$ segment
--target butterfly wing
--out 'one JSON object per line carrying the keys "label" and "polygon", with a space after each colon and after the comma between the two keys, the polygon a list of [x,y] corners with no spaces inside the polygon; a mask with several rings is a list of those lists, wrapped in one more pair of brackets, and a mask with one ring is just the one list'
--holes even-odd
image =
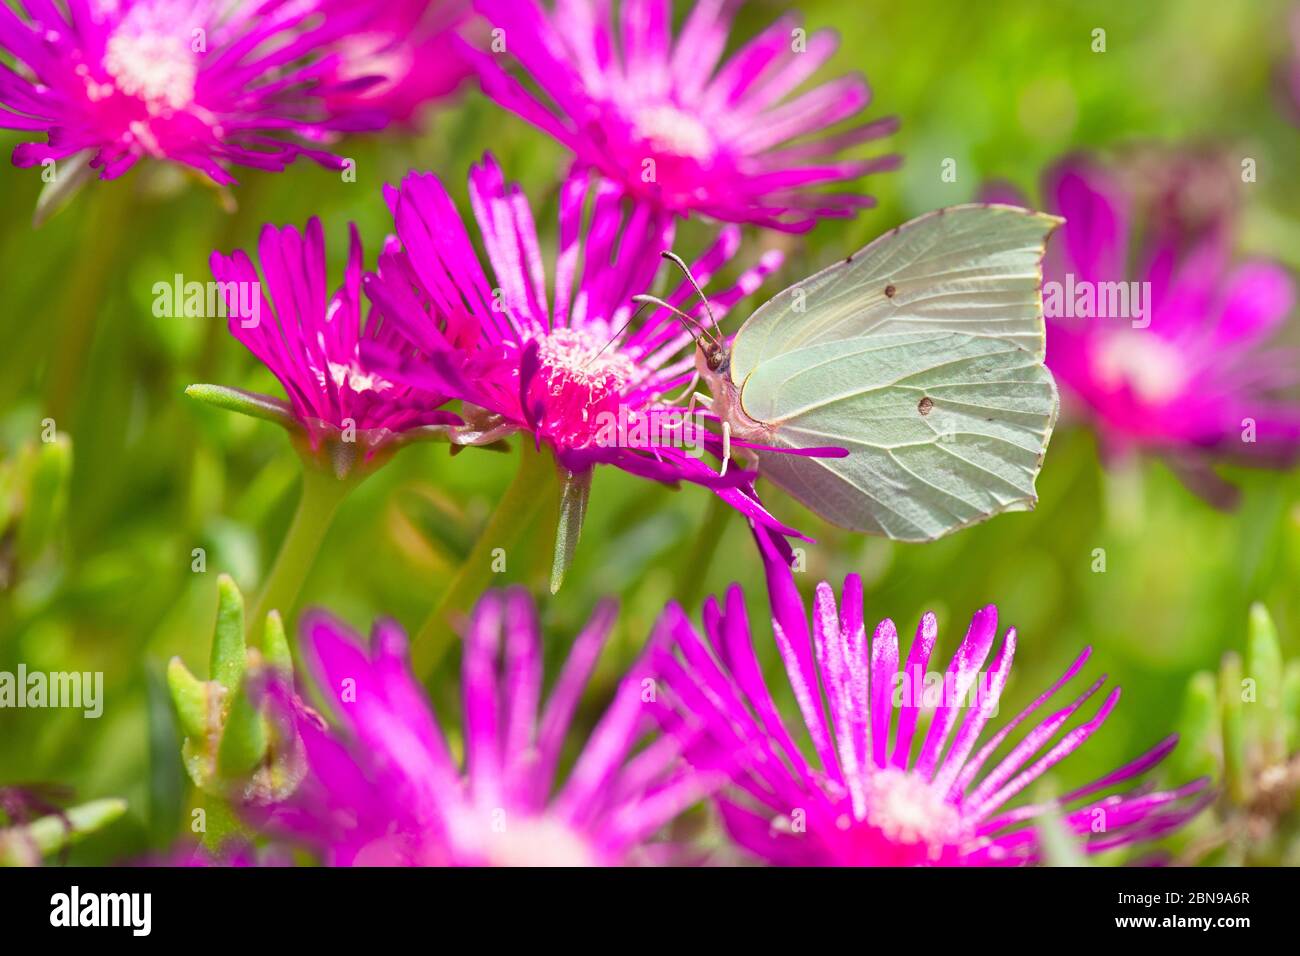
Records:
{"label": "butterfly wing", "polygon": [[845,458],[814,458],[759,451],[759,471],[829,521],[848,528],[911,541],[931,540],[1003,511],[1031,509],[1036,500],[1034,484],[1055,421],[1059,399],[1050,373],[1044,365],[1045,337],[1041,295],[1041,261],[1047,237],[1060,219],[1007,206],[969,205],[937,211],[903,225],[843,262],[787,289],[757,311],[740,330],[733,345],[731,372],[745,414],[769,427],[771,445],[792,450],[834,444],[850,451]]}

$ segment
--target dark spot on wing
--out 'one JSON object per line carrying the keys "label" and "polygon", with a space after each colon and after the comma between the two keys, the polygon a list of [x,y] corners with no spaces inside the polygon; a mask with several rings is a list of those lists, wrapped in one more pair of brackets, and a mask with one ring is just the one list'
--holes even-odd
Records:
{"label": "dark spot on wing", "polygon": [[919,413],[923,416],[928,415],[934,406],[933,400],[929,396],[925,396],[920,399],[917,407]]}
{"label": "dark spot on wing", "polygon": [[892,283],[887,285],[884,290],[884,295],[889,298],[893,298],[896,293],[896,287]]}

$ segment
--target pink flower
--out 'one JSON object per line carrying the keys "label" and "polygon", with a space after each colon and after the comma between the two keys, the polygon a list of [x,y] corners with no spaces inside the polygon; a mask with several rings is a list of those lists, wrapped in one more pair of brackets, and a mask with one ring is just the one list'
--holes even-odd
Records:
{"label": "pink flower", "polygon": [[353,112],[343,118],[330,115],[325,98],[332,91],[324,79],[338,66],[337,56],[321,52],[364,24],[372,12],[365,2],[323,18],[319,0],[272,0],[234,5],[208,0],[69,0],[65,8],[47,0],[25,0],[26,18],[0,5],[0,46],[17,60],[17,72],[0,64],[0,127],[46,134],[49,143],[27,142],[16,147],[12,162],[21,167],[68,159],[84,152],[103,180],[117,177],[146,157],[177,162],[201,171],[218,184],[235,183],[229,165],[281,170],[301,154],[332,168],[342,168],[342,160],[316,148],[339,131],[374,129],[383,123],[382,114]]}
{"label": "pink flower", "polygon": [[[389,380],[365,363],[359,347],[365,341],[401,348],[399,339],[372,314],[363,319],[361,302],[362,248],[355,227],[351,227],[349,254],[342,286],[330,295],[327,286],[324,236],[319,219],[311,219],[304,235],[293,227],[264,226],[257,246],[265,283],[247,254],[239,249],[229,256],[215,251],[211,257],[211,270],[225,301],[230,332],[278,378],[288,397],[288,403],[223,388],[222,395],[248,403],[242,410],[301,428],[313,452],[329,442],[334,459],[350,450],[360,450],[368,458],[393,443],[461,422],[455,414],[436,410],[442,400]],[[214,400],[231,408],[230,401]]]}
{"label": "pink flower", "polygon": [[1122,168],[1108,169],[1081,157],[1064,161],[1047,179],[1047,207],[1067,218],[1045,262],[1045,307],[1048,323],[1047,363],[1069,396],[1097,425],[1110,456],[1146,449],[1178,460],[1226,457],[1262,464],[1289,464],[1300,450],[1300,405],[1289,393],[1299,380],[1294,352],[1268,347],[1268,340],[1280,331],[1295,302],[1294,280],[1280,265],[1264,260],[1233,261],[1231,202],[1219,194],[1231,169],[1204,178],[1205,163],[1160,164],[1179,176],[1139,195]]}
{"label": "pink flower", "polygon": [[[339,115],[355,111],[380,111],[391,120],[411,127],[417,120],[421,108],[454,92],[472,71],[462,53],[455,29],[469,16],[469,0],[389,0],[381,8],[379,15],[362,29],[341,38],[333,46],[341,56],[334,79],[335,90],[325,98],[331,112]],[[327,10],[333,15],[355,7],[355,0],[327,0]],[[378,82],[364,83],[365,78],[381,78]]]}
{"label": "pink flower", "polygon": [[[1005,865],[1037,862],[1042,855],[1036,823],[1043,813],[1060,810],[1063,823],[1090,853],[1154,838],[1179,826],[1205,806],[1207,781],[1200,780],[1172,791],[1107,792],[1153,768],[1176,745],[1174,737],[1100,779],[1047,804],[1008,806],[1026,787],[1089,740],[1119,701],[1115,688],[1091,717],[1061,734],[1067,723],[1102,686],[1104,676],[1067,704],[1037,722],[1001,759],[990,759],[1021,725],[1029,722],[1082,667],[1090,653],[1086,648],[1060,679],[980,746],[1009,675],[1016,646],[1014,628],[998,644],[996,607],[978,611],[941,684],[925,682],[938,632],[934,615],[924,615],[900,673],[900,645],[893,621],[882,621],[869,641],[864,627],[862,584],[855,575],[846,579],[839,606],[827,583],[818,586],[811,628],[791,572],[766,535],[759,535],[767,566],[776,642],[816,755],[810,762],[796,744],[761,677],[739,588],[731,588],[723,607],[711,600],[703,613],[708,647],[679,610],[669,623],[682,659],[660,650],[651,661],[674,697],[690,760],[700,768],[729,772],[734,787],[716,797],[725,825],[738,844],[768,863],[801,865]],[[922,707],[934,707],[927,734],[915,739]]]}
{"label": "pink flower", "polygon": [[[596,168],[632,196],[681,216],[698,213],[728,222],[750,222],[795,233],[809,229],[820,217],[846,217],[873,203],[869,196],[819,191],[826,184],[847,182],[898,165],[895,155],[868,160],[834,160],[844,148],[888,135],[897,127],[892,118],[863,124],[856,119],[872,97],[862,77],[843,77],[791,97],[832,55],[838,42],[830,30],[807,35],[796,16],[783,17],[719,65],[728,42],[735,1],[709,0],[695,4],[674,41],[669,0],[624,0],[616,23],[611,0],[569,0],[549,9],[534,0],[477,0],[476,6],[495,29],[493,52],[476,54],[484,90],[492,98],[568,147],[580,162]],[[540,92],[533,94],[508,74],[502,51],[516,58]]]}
{"label": "pink flower", "polygon": [[340,719],[335,729],[299,705],[295,720],[310,771],[290,799],[265,809],[260,825],[316,847],[332,865],[608,865],[649,860],[665,847],[648,843],[670,820],[708,794],[709,778],[681,766],[674,737],[651,737],[643,749],[634,749],[652,727],[648,674],[639,663],[622,679],[612,701],[557,790],[557,768],[575,710],[615,616],[612,605],[603,603],[577,639],[543,707],[542,639],[532,602],[521,589],[482,598],[466,630],[461,695],[464,709],[463,760],[456,758],[408,665],[405,636],[394,623],[376,624],[369,647],[338,621],[316,612],[303,625],[305,654],[320,691]]}
{"label": "pink flower", "polygon": [[[488,156],[470,174],[470,199],[495,278],[488,279],[453,202],[435,175],[412,173],[386,194],[396,222],[397,237],[380,256],[377,275],[367,276],[365,288],[386,321],[411,347],[402,353],[383,343],[367,343],[363,351],[388,378],[429,393],[461,399],[467,427],[451,440],[476,445],[522,430],[550,446],[560,464],[576,475],[588,475],[598,462],[662,482],[690,481],[710,488],[745,515],[777,525],[752,493],[753,473],[732,467],[724,478],[704,461],[704,451],[720,454],[721,440],[676,406],[694,382],[694,329],[663,309],[635,324],[633,295],[651,290],[675,235],[671,216],[624,202],[619,190],[604,180],[596,183],[589,217],[583,211],[592,187],[588,170],[577,169],[564,181],[559,198],[559,242],[550,291],[532,211],[518,184],[508,184],[495,160]],[[782,257],[774,251],[709,300],[718,319],[778,266]],[[728,226],[692,266],[696,278],[705,284],[738,252],[740,229]],[[682,280],[665,299],[684,310],[694,291]],[[702,306],[690,310],[699,328],[710,328]]]}

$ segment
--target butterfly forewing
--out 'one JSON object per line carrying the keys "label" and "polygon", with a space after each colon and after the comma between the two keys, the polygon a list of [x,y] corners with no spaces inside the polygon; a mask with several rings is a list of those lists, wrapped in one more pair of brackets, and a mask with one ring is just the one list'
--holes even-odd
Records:
{"label": "butterfly forewing", "polygon": [[1041,305],[1041,259],[1047,235],[1059,220],[1007,206],[964,206],[930,214],[889,233],[849,259],[785,291],[755,313],[736,336],[731,369],[747,416],[772,426],[772,445],[793,449],[838,445],[850,451],[845,458],[812,458],[760,452],[760,472],[834,524],[905,540],[930,540],[999,512],[1033,507],[1034,484],[1055,419],[1059,399],[1044,362],[1044,328]]}

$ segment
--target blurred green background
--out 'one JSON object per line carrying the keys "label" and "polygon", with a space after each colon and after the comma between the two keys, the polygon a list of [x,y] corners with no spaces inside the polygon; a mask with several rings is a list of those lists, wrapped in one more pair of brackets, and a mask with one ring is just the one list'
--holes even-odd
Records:
{"label": "blurred green background", "polygon": [[[278,176],[240,170],[233,215],[207,186],[154,167],[86,190],[37,232],[30,227],[41,171],[0,168],[0,324],[0,497],[17,512],[0,534],[0,670],[103,670],[106,702],[98,721],[67,711],[0,710],[0,785],[46,780],[73,786],[78,800],[120,795],[130,803],[126,818],[76,849],[71,859],[104,863],[167,847],[181,832],[189,787],[182,771],[161,668],[176,653],[202,674],[222,570],[254,593],[297,502],[298,462],[278,428],[199,405],[182,394],[200,380],[282,394],[274,381],[216,320],[154,318],[151,286],[178,273],[204,282],[211,249],[252,248],[259,225],[322,217],[337,282],[349,220],[359,224],[370,264],[391,223],[379,189],[412,168],[439,172],[464,210],[467,166],[489,148],[532,197],[544,231],[553,223],[555,186],[567,157],[546,138],[471,91],[430,117],[421,136],[386,134],[344,144],[359,169],[355,184],[303,161]],[[1300,139],[1282,111],[1276,73],[1287,54],[1287,2],[889,2],[799,2],[810,26],[838,28],[844,42],[826,75],[862,69],[876,91],[872,116],[899,115],[903,169],[867,182],[880,205],[852,222],[827,221],[804,239],[750,234],[751,252],[780,242],[790,255],[779,280],[733,314],[733,326],[761,299],[924,210],[972,199],[987,178],[1007,178],[1033,196],[1043,168],[1066,151],[1147,142],[1212,142],[1258,160],[1259,182],[1246,187],[1241,249],[1300,267]],[[908,635],[925,609],[937,611],[945,663],[975,609],[992,601],[1022,639],[1002,714],[1008,717],[1045,688],[1086,643],[1096,651],[1083,680],[1108,671],[1125,696],[1101,733],[1052,773],[1058,790],[1096,777],[1149,747],[1175,727],[1189,676],[1243,643],[1250,602],[1265,602],[1291,655],[1300,648],[1300,483],[1293,474],[1230,472],[1245,494],[1235,514],[1214,513],[1157,463],[1105,474],[1091,432],[1066,419],[1048,451],[1036,513],[1004,516],[931,546],[899,545],[831,530],[770,488],[764,493],[773,511],[819,539],[807,549],[805,587],[855,571],[865,575],[869,621],[891,616]],[[588,728],[667,600],[697,603],[736,580],[745,586],[773,688],[784,690],[770,637],[760,565],[743,522],[715,508],[703,489],[668,490],[605,468],[597,473],[581,547],[560,596],[541,600],[552,668],[600,596],[618,595],[623,612],[578,722]],[[299,605],[324,605],[364,630],[380,614],[417,628],[512,476],[513,456],[427,445],[406,449],[344,502]],[[25,515],[19,461],[39,447],[43,419],[51,417],[71,445],[71,481],[47,515]],[[501,577],[546,592],[553,514],[545,514]],[[450,730],[460,722],[452,659],[433,686],[436,708]],[[749,3],[733,36],[749,37],[789,5]],[[681,229],[678,251],[699,249],[712,230],[696,221]],[[957,182],[940,181],[943,159],[957,159]],[[1107,52],[1091,52],[1092,29],[1106,29]],[[206,573],[191,571],[193,548],[206,549]],[[1096,548],[1106,549],[1106,572],[1093,572]],[[5,156],[19,136],[0,133]]]}

